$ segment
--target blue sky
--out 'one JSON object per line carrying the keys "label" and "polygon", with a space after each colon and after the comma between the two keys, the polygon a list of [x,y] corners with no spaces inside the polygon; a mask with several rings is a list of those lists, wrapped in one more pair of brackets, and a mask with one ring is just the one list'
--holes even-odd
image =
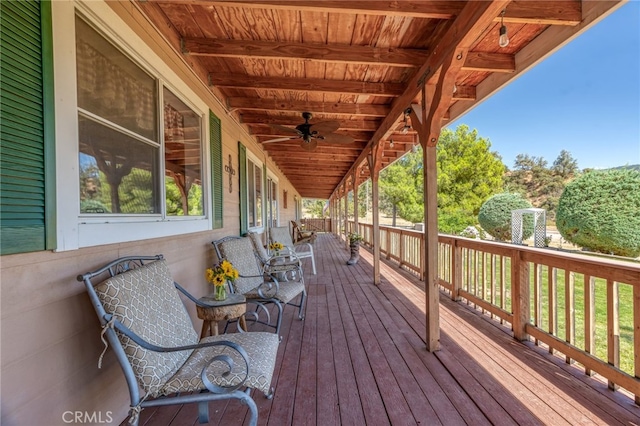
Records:
{"label": "blue sky", "polygon": [[516,154],[522,153],[545,158],[550,166],[563,148],[577,160],[580,168],[605,168],[631,164],[640,164],[640,1],[636,0],[624,5],[532,69],[486,100],[448,127],[454,128],[459,124],[466,124],[472,129],[477,129],[480,136],[491,141],[491,149],[498,152],[507,166],[512,169]]}

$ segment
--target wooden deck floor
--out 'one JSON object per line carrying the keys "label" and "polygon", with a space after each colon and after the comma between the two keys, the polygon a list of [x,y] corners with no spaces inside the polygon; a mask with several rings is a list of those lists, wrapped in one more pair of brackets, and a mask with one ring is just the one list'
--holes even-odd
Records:
{"label": "wooden deck floor", "polygon": [[[640,425],[640,409],[626,396],[609,391],[605,384],[584,374],[536,348],[513,340],[508,330],[462,304],[452,302],[441,294],[441,350],[435,353],[426,352],[424,341],[425,319],[422,283],[392,265],[381,265],[382,284],[378,287],[372,284],[372,255],[361,249],[361,260],[356,266],[347,266],[348,252],[333,235],[320,235],[315,245],[317,274],[306,276],[309,294],[306,319],[299,321],[291,307],[285,309],[280,350],[274,379],[275,397],[267,401],[260,392],[253,395],[259,408],[259,424],[278,425],[444,425],[525,424],[576,425],[581,424]],[[197,425],[197,406],[191,405],[143,410],[140,425]],[[241,425],[247,422],[247,408],[234,401],[210,404],[211,425]]]}

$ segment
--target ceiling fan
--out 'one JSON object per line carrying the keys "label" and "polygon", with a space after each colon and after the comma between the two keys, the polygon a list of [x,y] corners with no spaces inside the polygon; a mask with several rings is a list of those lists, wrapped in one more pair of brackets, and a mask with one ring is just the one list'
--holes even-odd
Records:
{"label": "ceiling fan", "polygon": [[330,143],[351,143],[355,141],[351,136],[332,133],[340,127],[339,121],[329,121],[312,124],[308,122],[312,117],[311,112],[303,112],[302,116],[305,122],[298,125],[293,129],[288,127],[272,124],[271,127],[280,131],[286,134],[290,134],[295,135],[290,137],[281,137],[265,141],[262,143],[270,143],[287,141],[292,140],[300,140],[300,146],[307,151],[313,151],[317,146],[319,141]]}

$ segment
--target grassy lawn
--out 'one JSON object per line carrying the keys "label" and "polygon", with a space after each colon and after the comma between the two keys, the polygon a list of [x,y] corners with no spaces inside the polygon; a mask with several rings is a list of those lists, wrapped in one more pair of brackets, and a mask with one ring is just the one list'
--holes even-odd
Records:
{"label": "grassy lawn", "polygon": [[[631,285],[618,283],[620,344],[620,369],[632,375],[634,374],[633,333],[633,289]],[[606,362],[607,358],[607,292],[605,279],[595,278],[595,356]],[[486,254],[484,269],[481,265],[482,256],[478,253],[476,266],[475,257],[471,262],[467,262],[467,255],[463,256],[464,269],[463,274],[463,288],[479,297],[483,294],[481,282],[481,277],[485,276],[484,293],[484,300],[491,302],[491,288],[490,257]],[[585,349],[585,336],[584,275],[573,273],[574,298],[575,334],[574,346]],[[558,270],[557,274],[555,295],[556,301],[556,336],[561,339],[566,340],[566,335],[565,274],[564,270]],[[541,310],[540,323],[538,327],[549,333],[549,285],[551,274],[548,267],[542,265],[542,274],[540,282]],[[503,266],[505,274],[505,301],[503,309],[511,312],[510,260],[506,259]],[[494,276],[496,276],[495,305],[500,306],[500,279],[501,275],[499,257],[497,257]],[[531,315],[533,323],[534,309],[534,270],[531,264],[530,286],[531,290]],[[470,267],[470,273],[466,272]]]}

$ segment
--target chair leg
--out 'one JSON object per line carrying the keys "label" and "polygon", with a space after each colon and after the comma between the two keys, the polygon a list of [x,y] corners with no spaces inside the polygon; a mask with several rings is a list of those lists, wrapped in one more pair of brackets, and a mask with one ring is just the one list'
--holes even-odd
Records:
{"label": "chair leg", "polygon": [[301,297],[299,310],[299,314],[298,316],[300,320],[303,320],[305,318],[304,313],[304,309],[306,297],[306,291],[304,291],[301,293]]}
{"label": "chair leg", "polygon": [[245,396],[247,397],[242,397],[241,399],[241,403],[246,404],[248,407],[250,411],[250,415],[249,424],[251,426],[257,426],[258,412],[257,407],[253,399],[248,395]]}
{"label": "chair leg", "polygon": [[277,307],[278,311],[278,315],[276,323],[276,334],[280,335],[279,334],[281,326],[282,319],[283,313],[283,309],[282,304],[278,301],[274,301]]}
{"label": "chair leg", "polygon": [[198,402],[198,420],[200,424],[204,424],[209,422],[209,410],[208,401]]}
{"label": "chair leg", "polygon": [[315,257],[313,252],[313,248],[311,246],[310,248],[311,254],[310,259],[311,257],[312,267],[313,275],[317,275],[316,274]]}

